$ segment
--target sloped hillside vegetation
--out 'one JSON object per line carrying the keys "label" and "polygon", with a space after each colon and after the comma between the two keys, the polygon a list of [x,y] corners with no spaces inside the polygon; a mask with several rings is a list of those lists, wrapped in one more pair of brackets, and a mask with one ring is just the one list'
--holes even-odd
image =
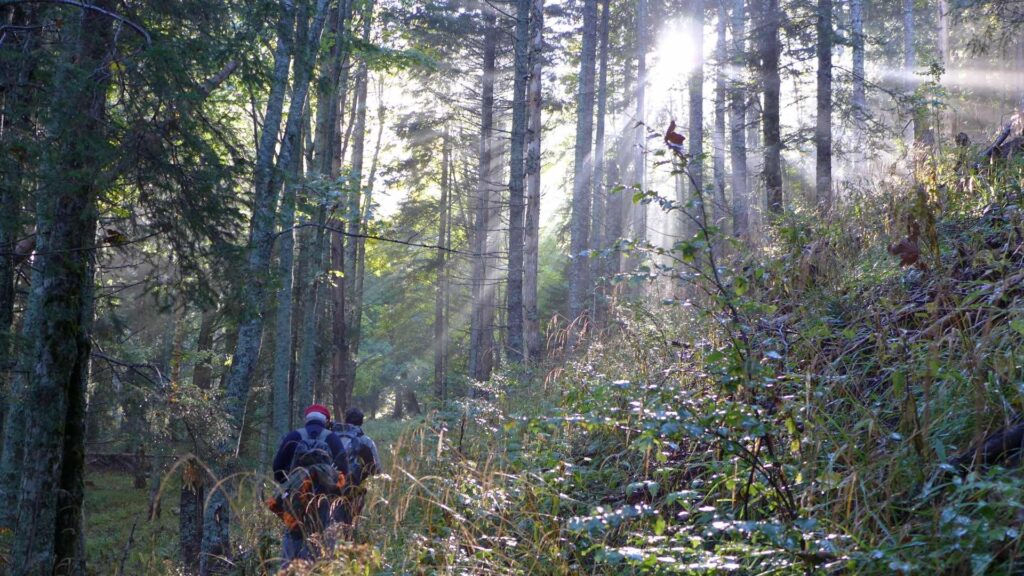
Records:
{"label": "sloped hillside vegetation", "polygon": [[[1023,480],[1019,472],[1024,346],[1024,219],[1018,163],[968,170],[962,153],[923,164],[909,187],[907,174],[843,205],[828,222],[792,212],[771,228],[773,250],[746,254],[715,230],[703,229],[671,251],[650,249],[650,278],[672,295],[659,302],[609,306],[608,330],[573,361],[548,371],[496,381],[490,393],[464,403],[460,413],[435,414],[396,443],[389,479],[380,483],[361,537],[384,543],[381,570],[396,573],[829,573],[1010,574],[1020,569]],[[722,255],[712,268],[710,245]]]}

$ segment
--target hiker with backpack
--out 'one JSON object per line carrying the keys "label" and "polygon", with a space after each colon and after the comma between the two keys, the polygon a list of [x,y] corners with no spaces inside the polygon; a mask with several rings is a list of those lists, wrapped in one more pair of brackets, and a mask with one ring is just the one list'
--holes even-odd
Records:
{"label": "hiker with backpack", "polygon": [[284,568],[295,559],[311,560],[318,556],[319,549],[331,548],[331,542],[324,532],[334,520],[350,475],[349,460],[341,437],[331,430],[329,409],[314,403],[306,409],[304,426],[285,435],[273,461],[274,478],[279,485],[277,493],[268,503],[270,509],[280,517],[286,526],[283,543]]}
{"label": "hiker with backpack", "polygon": [[342,506],[335,515],[335,520],[350,526],[353,526],[361,511],[365,493],[365,488],[362,484],[364,480],[381,471],[380,457],[375,442],[361,430],[365,415],[356,407],[346,410],[344,423],[334,423],[333,431],[341,438],[349,471],[347,492]]}

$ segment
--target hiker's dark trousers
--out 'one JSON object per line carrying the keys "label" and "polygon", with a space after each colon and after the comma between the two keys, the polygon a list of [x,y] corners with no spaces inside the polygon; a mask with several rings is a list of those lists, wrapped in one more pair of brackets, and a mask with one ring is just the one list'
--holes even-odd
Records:
{"label": "hiker's dark trousers", "polygon": [[283,539],[282,552],[283,558],[282,569],[286,568],[289,564],[295,560],[313,560],[312,556],[306,544],[306,539],[301,531],[297,531],[285,530]]}

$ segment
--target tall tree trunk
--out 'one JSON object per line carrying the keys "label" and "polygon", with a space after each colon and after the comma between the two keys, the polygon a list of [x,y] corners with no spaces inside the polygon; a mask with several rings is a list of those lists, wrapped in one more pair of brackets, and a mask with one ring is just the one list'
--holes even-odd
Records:
{"label": "tall tree trunk", "polygon": [[278,269],[279,285],[277,289],[274,345],[272,406],[272,430],[275,437],[283,437],[289,430],[291,421],[290,384],[291,369],[293,362],[293,301],[294,275],[295,215],[300,174],[299,169],[301,154],[294,154],[289,166],[284,168],[290,176],[290,181],[286,183],[280,214],[281,232],[278,241]]}
{"label": "tall tree trunk", "polygon": [[713,143],[714,151],[713,163],[714,195],[713,217],[715,225],[724,231],[727,223],[726,176],[725,150],[726,144],[726,96],[727,90],[726,71],[728,64],[726,33],[727,27],[728,10],[724,1],[719,3],[717,23],[717,36],[715,56],[716,60],[715,111]]}
{"label": "tall tree trunk", "polygon": [[490,11],[484,18],[483,60],[481,80],[481,119],[480,148],[475,206],[475,219],[473,239],[473,273],[470,347],[468,363],[470,377],[477,382],[489,380],[493,364],[493,316],[495,289],[488,272],[491,259],[488,254],[491,210],[493,201],[492,196],[496,178],[493,130],[494,91],[497,32],[495,28],[495,15]]}
{"label": "tall tree trunk", "polygon": [[[18,366],[6,410],[3,444],[3,451],[0,455],[0,497],[9,502],[17,502],[21,493],[21,480],[26,429],[25,402],[31,390],[30,370],[33,365],[40,320],[43,277],[39,266],[32,266],[29,300],[21,322],[21,340],[26,343],[17,356]],[[0,507],[0,526],[13,532],[16,527],[19,511],[16,506]],[[41,230],[37,230],[36,251],[41,254],[46,251],[46,237]],[[46,205],[42,196],[37,200],[37,214],[42,214]]]}
{"label": "tall tree trunk", "polygon": [[749,238],[749,215],[748,178],[745,139],[746,117],[746,93],[743,75],[746,60],[745,41],[745,7],[744,0],[734,0],[731,18],[732,44],[731,59],[734,70],[729,92],[730,106],[730,157],[732,172],[733,233],[736,237]]}
{"label": "tall tree trunk", "polygon": [[508,328],[506,345],[508,357],[513,363],[523,362],[525,355],[523,325],[523,274],[525,239],[524,151],[527,119],[526,100],[526,88],[528,72],[529,20],[531,0],[516,0],[516,23],[514,39],[514,53],[515,75],[513,85],[512,116],[510,151],[508,279],[506,287],[507,324]]}
{"label": "tall tree trunk", "polygon": [[852,61],[852,92],[851,99],[855,124],[857,132],[856,137],[859,141],[863,136],[866,129],[867,109],[865,86],[865,42],[863,12],[864,0],[850,0],[851,25]]}
{"label": "tall tree trunk", "polygon": [[272,431],[279,438],[288,432],[292,418],[290,380],[293,361],[293,309],[295,226],[296,207],[302,176],[303,125],[308,123],[306,101],[312,79],[313,63],[317,57],[312,44],[313,38],[319,38],[326,16],[322,10],[315,15],[312,29],[302,10],[297,26],[297,50],[295,58],[295,77],[282,146],[275,172],[274,190],[280,189],[282,184],[284,192],[279,217],[281,231],[278,241],[278,270],[279,284],[276,299],[272,397]]}
{"label": "tall tree trunk", "polygon": [[[293,395],[293,422],[301,420],[302,411],[312,403],[317,382],[321,371],[318,359],[322,357],[319,330],[320,312],[326,309],[322,295],[325,252],[329,250],[329,237],[324,227],[327,226],[327,200],[319,194],[308,198],[314,213],[312,227],[300,232],[299,267],[306,272],[300,279],[303,297],[299,302],[301,314],[297,331],[298,347],[296,374]],[[346,97],[348,76],[345,64],[351,46],[348,30],[352,0],[340,0],[329,21],[329,33],[333,39],[328,65],[322,66],[318,86],[315,132],[311,178],[334,183],[339,175],[340,165],[337,159],[341,145],[340,113]]]}
{"label": "tall tree trunk", "polygon": [[[904,31],[904,83],[907,97],[911,96],[915,90],[917,83],[914,77],[916,70],[916,55],[914,45],[915,38],[914,21],[914,0],[902,0],[902,11]],[[908,122],[905,133],[905,140],[909,143],[914,141],[917,132],[916,119],[916,108],[912,103],[908,110]],[[821,17],[822,1],[819,0],[819,21]],[[828,7],[831,11],[831,3]],[[819,39],[819,51],[821,45]]]}
{"label": "tall tree trunk", "polygon": [[451,182],[449,177],[450,145],[449,136],[446,129],[442,144],[441,175],[441,195],[439,201],[438,237],[435,264],[437,273],[435,293],[434,350],[434,386],[436,398],[443,404],[446,397],[447,364],[448,350],[448,319],[446,315],[446,303],[448,292],[447,263],[448,265],[447,241],[449,237],[450,215],[449,211]]}
{"label": "tall tree trunk", "polygon": [[[331,351],[330,377],[334,415],[343,414],[345,407],[346,386],[345,379],[349,357],[345,303],[346,282],[336,278],[330,292],[332,316],[330,328],[332,346]],[[335,271],[344,270],[345,260],[345,249],[344,236],[337,232],[332,234],[330,247],[331,269]],[[335,221],[337,227],[344,226],[340,220]]]}
{"label": "tall tree trunk", "polygon": [[[747,98],[746,132],[748,210],[748,219],[751,218],[750,214],[753,206],[757,206],[760,190],[760,184],[759,180],[763,172],[760,164],[763,157],[763,150],[758,154],[761,147],[762,116],[763,110],[757,88],[752,86],[748,91]],[[760,4],[759,0],[751,1],[751,7]],[[757,210],[753,209],[754,217],[756,219]],[[757,226],[756,220],[751,226]]]}
{"label": "tall tree trunk", "polygon": [[[779,31],[781,16],[779,0],[764,0],[763,22],[761,26],[760,42],[761,64],[761,80],[764,92],[763,114],[764,162],[764,176],[767,208],[769,213],[777,216],[782,214],[783,207],[783,188],[781,158],[781,125],[780,121],[781,103],[781,82],[779,70],[779,64],[781,53],[781,44],[779,40]],[[857,3],[862,0],[852,0]]]}
{"label": "tall tree trunk", "polygon": [[[47,248],[37,253],[37,278],[28,314],[35,325],[26,331],[33,336],[31,362],[24,413],[24,457],[21,464],[20,495],[15,506],[18,512],[8,569],[12,575],[59,574],[85,575],[83,519],[85,408],[92,316],[98,193],[105,183],[102,179],[111,151],[106,132],[106,94],[111,81],[110,66],[113,21],[98,11],[81,11],[77,37],[62,60],[54,84],[50,133],[56,151],[44,173],[37,217],[38,245]],[[103,11],[114,8],[106,0],[94,4]]]}
{"label": "tall tree trunk", "polygon": [[[193,574],[198,570],[202,538],[203,516],[203,504],[205,500],[206,474],[196,457],[188,457],[181,467],[182,486],[179,493],[179,559],[187,574]],[[212,371],[209,359],[203,356],[212,352],[214,331],[217,314],[216,308],[212,307],[202,311],[196,349],[199,357],[193,369],[192,382],[195,387],[201,390],[209,390],[212,382]]]}
{"label": "tall tree trunk", "polygon": [[[229,434],[221,449],[223,473],[229,473],[234,465],[232,461],[238,450],[246,404],[253,374],[260,352],[263,333],[263,312],[267,302],[265,280],[268,276],[275,233],[277,198],[283,179],[283,169],[289,166],[293,156],[301,157],[300,143],[302,115],[325,19],[328,0],[317,0],[311,24],[299,28],[306,34],[296,39],[293,86],[289,117],[276,168],[273,161],[282,115],[292,49],[291,42],[295,21],[291,1],[282,0],[278,27],[278,46],[275,52],[274,72],[256,162],[256,182],[245,276],[247,283],[242,296],[242,309],[237,342],[226,382],[226,412]],[[212,493],[205,511],[200,573],[205,574],[227,570],[227,563],[222,560],[230,555],[230,516],[228,500],[223,486]],[[305,7],[300,18],[304,20],[307,16]]]}
{"label": "tall tree trunk", "polygon": [[[345,282],[346,300],[346,347],[348,355],[345,360],[341,392],[343,396],[341,407],[347,410],[356,382],[358,346],[361,329],[360,297],[358,290],[361,265],[358,239],[350,237],[345,244],[344,265],[344,276],[340,281]],[[350,234],[363,234],[362,223],[363,187],[362,183],[365,154],[368,93],[368,69],[365,59],[360,64],[356,79],[356,103],[354,111],[354,126],[350,175],[350,186],[346,210],[347,230]],[[362,42],[369,43],[374,6],[374,2],[370,1],[365,4],[362,15]]]}
{"label": "tall tree trunk", "polygon": [[[646,65],[648,25],[647,21],[648,13],[648,0],[637,0],[636,29],[636,50],[637,70],[635,132],[634,153],[634,182],[646,191],[646,146],[647,142],[646,133],[646,90],[647,74]],[[638,203],[633,205],[633,238],[642,244],[647,238],[647,204]]]}
{"label": "tall tree trunk", "polygon": [[[596,118],[593,178],[592,182],[593,198],[593,214],[591,236],[591,249],[597,252],[598,256],[592,259],[592,281],[603,283],[602,278],[609,273],[609,259],[604,254],[610,239],[609,231],[612,226],[609,220],[614,218],[614,201],[619,199],[609,197],[605,180],[606,137],[605,132],[607,109],[607,83],[610,18],[610,0],[603,0],[599,28],[599,48],[596,102],[597,109]],[[593,323],[601,324],[603,317],[602,290],[595,286],[594,291],[595,296],[591,313]]]}
{"label": "tall tree trunk", "polygon": [[[691,194],[693,198],[703,198],[703,180],[704,112],[703,108],[704,60],[703,44],[705,17],[705,9],[704,0],[693,0],[691,6],[692,32],[694,40],[693,47],[695,64],[688,79],[689,113],[689,173],[692,178],[691,187]],[[685,230],[689,225],[684,225]]]}
{"label": "tall tree trunk", "polygon": [[[942,66],[944,71],[948,73],[950,66],[950,48],[949,25],[949,6],[947,0],[937,0],[937,7],[936,5],[938,26],[937,37],[937,49],[939,58],[939,62]],[[946,128],[946,116],[941,109],[937,112],[938,120],[936,144],[941,144],[942,138],[949,134]],[[1018,56],[1016,69],[1020,72],[1020,46],[1018,46],[1017,52]]]}
{"label": "tall tree trunk", "polygon": [[832,152],[832,62],[831,64],[833,39],[832,20],[832,0],[818,0],[817,21],[817,57],[818,61],[817,80],[817,117],[815,135],[816,159],[816,199],[820,213],[827,213],[832,207],[832,178],[831,174]]}
{"label": "tall tree trunk", "polygon": [[[26,366],[30,359],[22,350],[23,346],[15,347],[15,319],[17,244],[24,223],[20,210],[29,200],[22,191],[25,181],[25,167],[36,159],[13,153],[12,148],[26,149],[23,142],[32,138],[36,123],[32,114],[37,108],[37,90],[30,88],[33,71],[39,62],[36,52],[39,47],[38,34],[30,33],[24,42],[0,44],[0,57],[6,62],[18,62],[5,70],[4,95],[0,109],[0,121],[5,126],[0,143],[0,205],[7,207],[0,214],[0,390],[2,417],[3,449],[0,453],[0,496],[7,502],[16,502],[19,488],[18,483],[24,437],[22,404]],[[36,27],[38,15],[35,6],[27,5],[13,9],[7,24],[11,26]],[[14,506],[8,506],[0,512],[0,527],[11,528],[18,512]],[[25,321],[27,313],[23,316],[22,331],[33,324]],[[30,342],[29,334],[24,333],[21,342]],[[17,372],[11,370],[20,363],[24,366]],[[35,278],[35,268],[27,267]],[[30,259],[31,253],[25,253],[23,258]]]}
{"label": "tall tree trunk", "polygon": [[538,303],[538,278],[539,266],[540,212],[542,105],[541,79],[543,63],[543,16],[544,0],[532,0],[530,16],[530,72],[527,96],[529,111],[526,169],[527,187],[526,200],[524,292],[524,315],[527,355],[532,362],[541,357],[542,347]]}
{"label": "tall tree trunk", "polygon": [[575,138],[574,183],[570,228],[569,313],[571,322],[581,323],[570,332],[570,349],[574,344],[579,333],[584,328],[589,300],[589,260],[588,256],[591,207],[592,175],[591,157],[593,149],[593,130],[596,46],[597,42],[597,0],[584,0],[583,13],[582,47],[580,57],[580,71],[577,98],[577,116]]}

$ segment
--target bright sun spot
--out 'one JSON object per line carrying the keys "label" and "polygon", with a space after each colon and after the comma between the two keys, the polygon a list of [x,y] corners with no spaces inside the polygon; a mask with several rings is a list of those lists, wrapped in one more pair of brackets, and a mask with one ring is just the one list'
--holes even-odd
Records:
{"label": "bright sun spot", "polygon": [[692,21],[687,18],[677,18],[666,21],[660,28],[654,48],[649,57],[647,109],[649,113],[655,113],[666,106],[674,108],[681,105],[682,99],[679,92],[685,88],[687,76],[698,64],[697,52],[694,48],[696,43],[704,40],[694,28]]}

